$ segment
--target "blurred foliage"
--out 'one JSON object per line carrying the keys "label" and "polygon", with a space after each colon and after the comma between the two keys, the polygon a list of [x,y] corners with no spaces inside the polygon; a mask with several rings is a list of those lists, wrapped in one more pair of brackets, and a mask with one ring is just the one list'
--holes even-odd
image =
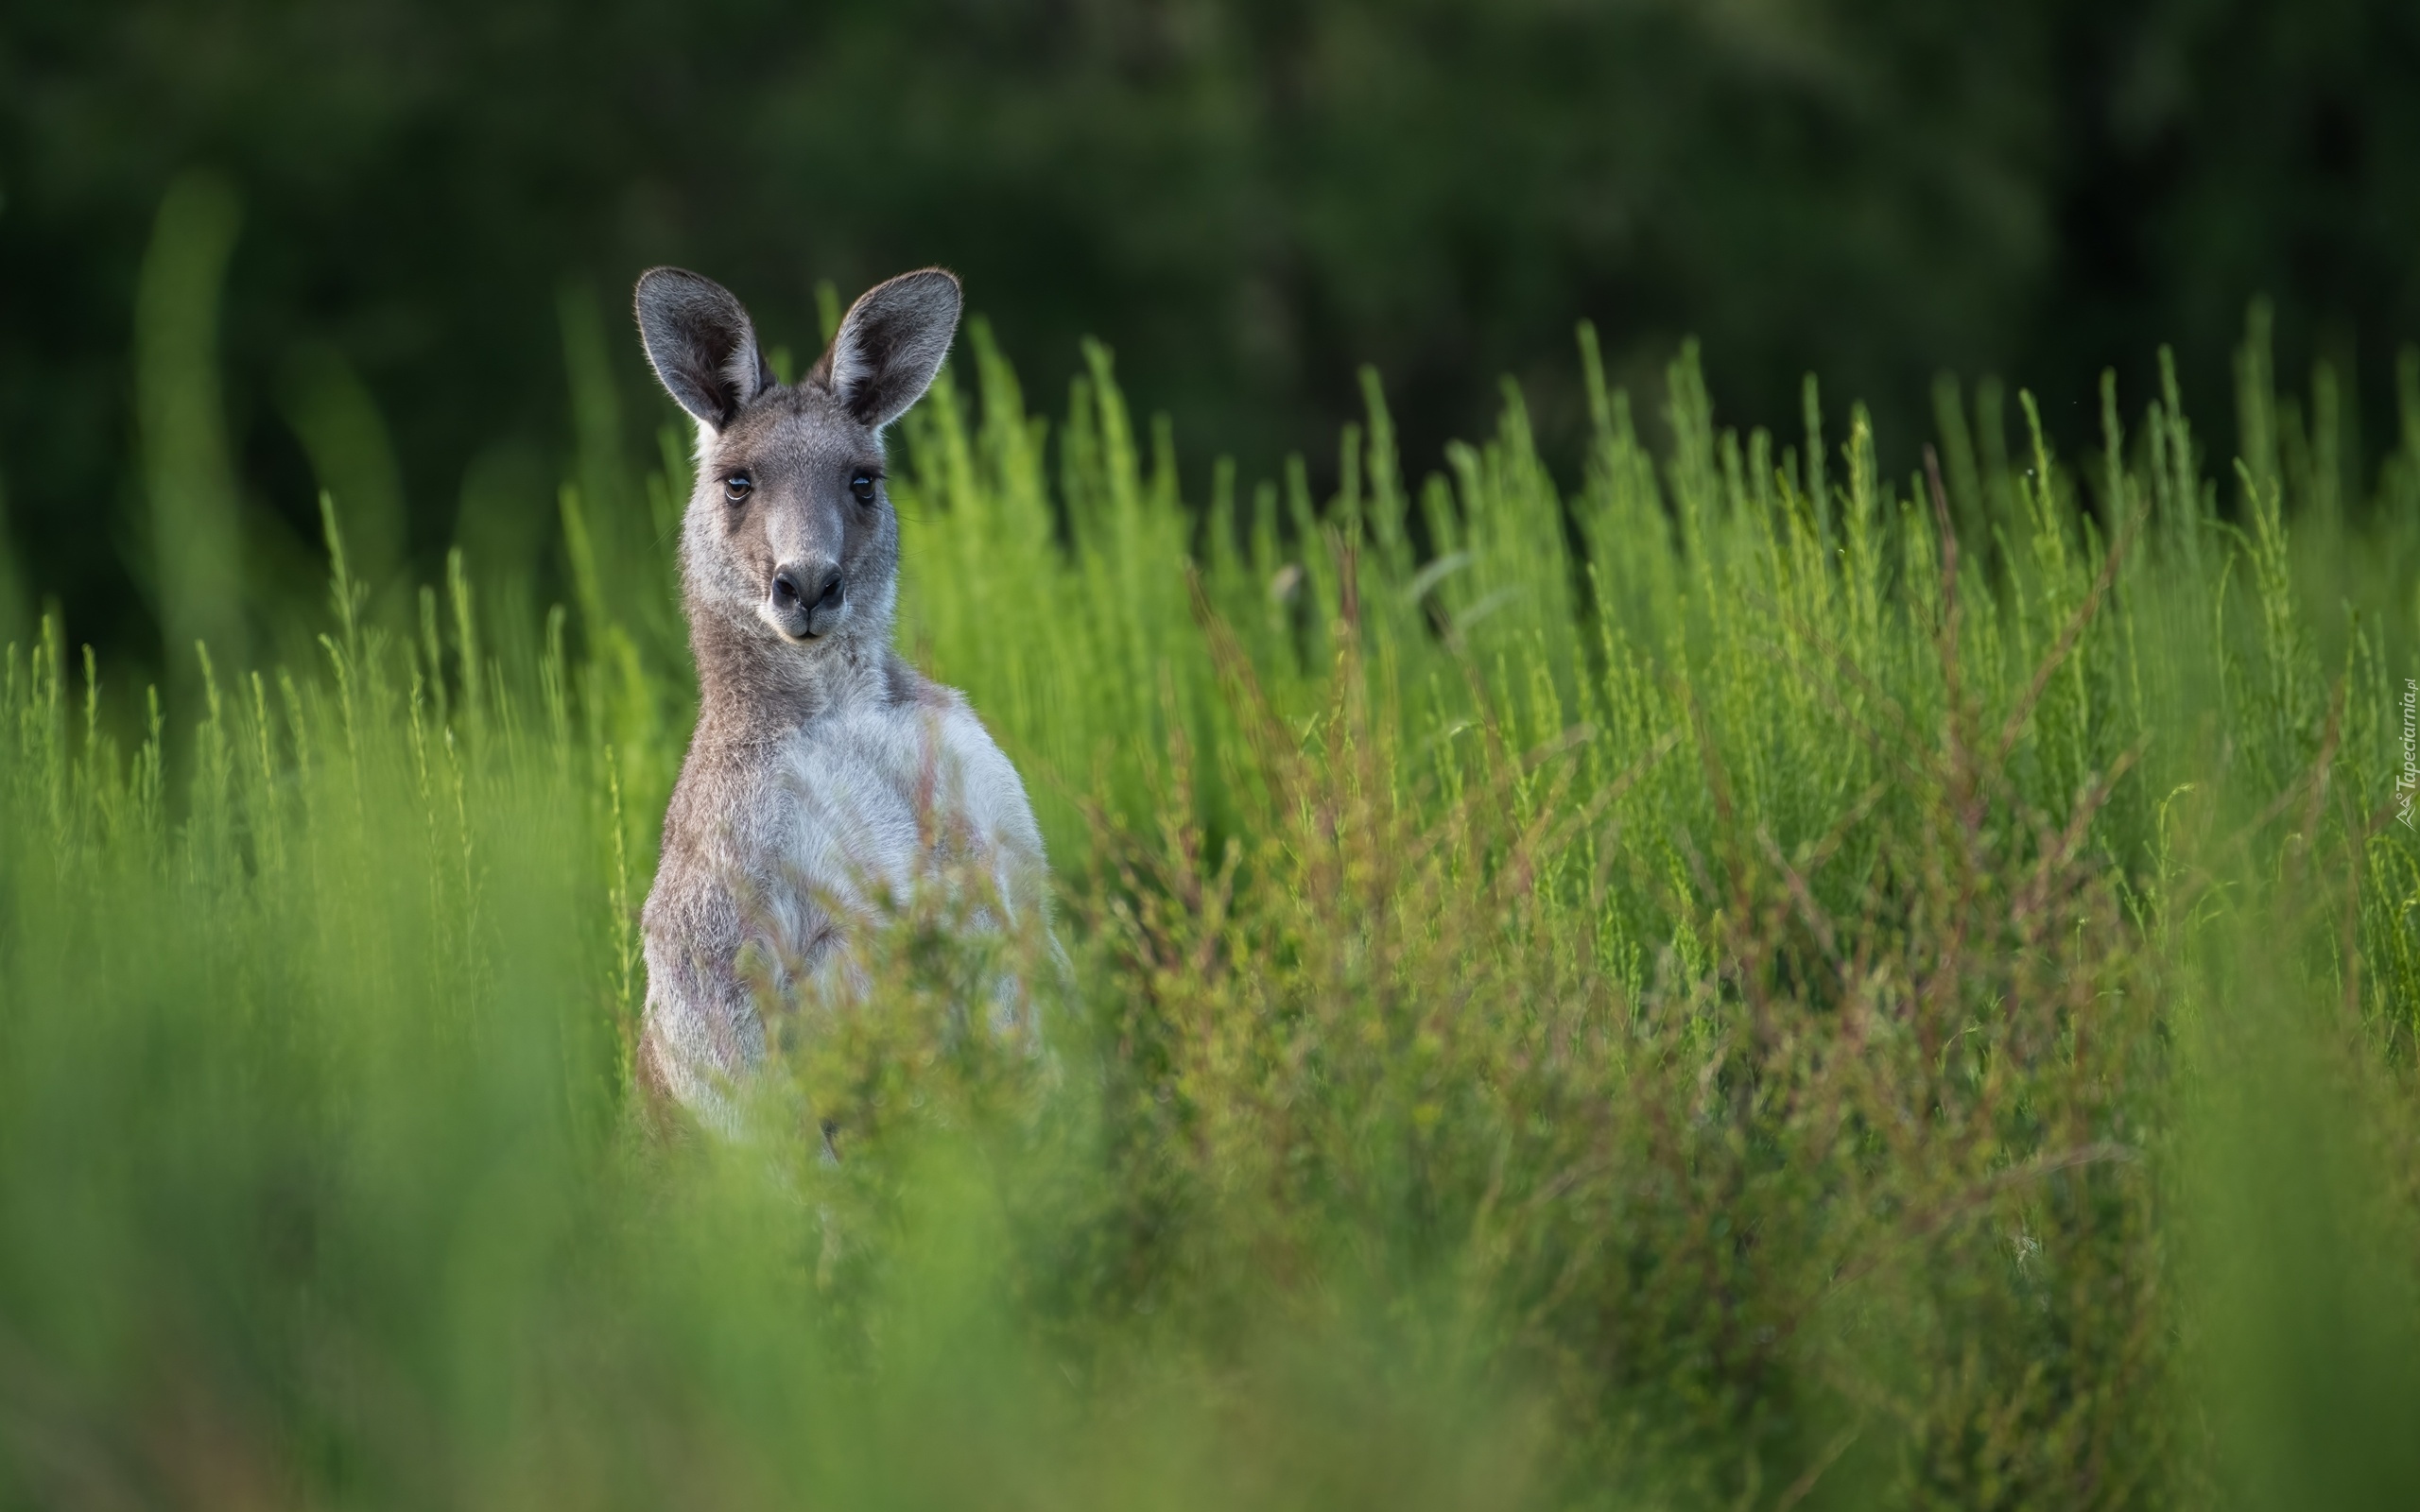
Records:
{"label": "blurred foliage", "polygon": [[[1912,437],[1933,370],[1998,371],[2046,393],[2087,395],[2101,366],[2123,365],[2129,407],[2152,396],[2140,353],[2174,341],[2187,398],[2213,412],[2244,302],[2273,294],[2290,370],[2323,351],[2350,383],[2346,434],[2382,430],[2387,348],[2420,321],[2420,11],[2399,0],[2146,0],[1962,8],[1905,0],[855,0],[808,8],[756,0],[407,1],[130,0],[12,6],[0,25],[0,457],[19,555],[83,636],[145,655],[202,610],[151,577],[130,314],[176,183],[218,183],[234,212],[222,331],[232,455],[185,487],[240,497],[203,550],[239,529],[253,577],[296,577],[314,535],[318,487],[343,494],[366,560],[434,566],[447,541],[475,537],[549,562],[563,413],[558,291],[613,330],[636,269],[679,261],[730,283],[796,353],[816,344],[815,280],[843,291],[920,262],[956,266],[1022,370],[1057,382],[1087,332],[1112,343],[1142,404],[1180,416],[1197,466],[1232,452],[1251,480],[1302,449],[1322,491],[1336,480],[1325,439],[1357,406],[1356,364],[1384,374],[1415,476],[1486,420],[1500,371],[1523,378],[1547,457],[1567,472],[1585,452],[1585,400],[1561,359],[1576,318],[1598,322],[1616,376],[1640,387],[1685,334],[1703,335],[1728,411],[1779,427],[1797,413],[1796,374],[1816,368],[1873,400],[1885,437]],[[610,383],[628,404],[645,390],[631,348],[614,337]],[[2091,444],[2090,403],[2046,417],[2054,438]],[[206,273],[204,249],[164,247],[162,267]]]}
{"label": "blurred foliage", "polygon": [[[45,624],[0,655],[0,1505],[1447,1507],[2409,1506],[2420,1469],[2402,1425],[2420,1370],[2419,838],[2399,822],[2420,550],[2420,352],[2404,355],[2394,453],[2371,470],[2326,445],[2332,376],[2288,403],[2256,321],[2238,361],[2243,463],[2225,468],[2169,387],[2139,407],[2102,388],[2100,446],[2058,455],[2029,395],[1942,393],[1938,475],[1884,472],[1870,415],[1809,416],[1804,441],[1719,424],[1693,351],[1668,366],[1656,443],[1582,332],[1588,452],[1576,487],[1557,484],[1517,387],[1488,436],[1413,481],[1374,376],[1324,494],[1307,480],[1188,493],[1168,427],[1138,425],[1097,346],[1050,446],[987,329],[899,431],[902,648],[970,697],[1031,785],[1052,851],[1073,983],[1046,976],[1045,1046],[964,1032],[963,1005],[1041,938],[968,939],[969,889],[919,891],[871,939],[868,999],[807,1025],[753,1084],[745,1142],[704,1138],[631,1084],[636,908],[695,694],[662,538],[690,490],[681,432],[629,466],[596,312],[562,306],[579,444],[560,496],[564,600],[460,547],[427,586],[367,584],[328,504],[323,603],[249,605],[258,668],[201,659],[167,706]],[[207,412],[209,188],[181,189],[138,344],[162,414]],[[288,399],[366,478],[379,460],[340,369],[320,365]]]}

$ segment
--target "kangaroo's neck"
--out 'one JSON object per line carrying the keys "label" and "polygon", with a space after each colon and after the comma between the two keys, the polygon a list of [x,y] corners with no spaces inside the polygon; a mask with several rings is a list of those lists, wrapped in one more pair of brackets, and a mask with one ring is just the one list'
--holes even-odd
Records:
{"label": "kangaroo's neck", "polygon": [[734,625],[709,613],[691,615],[691,642],[700,679],[699,737],[737,743],[769,742],[804,725],[884,699],[893,678],[887,626],[854,625],[807,646],[773,640],[757,627]]}

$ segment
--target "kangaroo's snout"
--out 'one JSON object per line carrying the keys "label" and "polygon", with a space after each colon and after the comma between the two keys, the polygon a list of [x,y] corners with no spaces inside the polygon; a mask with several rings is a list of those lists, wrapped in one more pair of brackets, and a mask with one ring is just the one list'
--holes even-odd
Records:
{"label": "kangaroo's snout", "polygon": [[846,603],[841,570],[834,563],[791,562],[775,569],[769,593],[769,613],[779,628],[795,641],[825,634],[837,622]]}

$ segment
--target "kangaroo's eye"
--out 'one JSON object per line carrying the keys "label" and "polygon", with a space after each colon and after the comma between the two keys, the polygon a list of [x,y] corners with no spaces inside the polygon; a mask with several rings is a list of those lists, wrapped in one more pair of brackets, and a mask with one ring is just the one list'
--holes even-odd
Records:
{"label": "kangaroo's eye", "polygon": [[747,473],[743,472],[731,473],[724,479],[727,501],[735,505],[744,501],[752,490],[752,478]]}
{"label": "kangaroo's eye", "polygon": [[860,504],[871,506],[875,500],[876,480],[873,474],[864,471],[859,471],[853,475],[850,481],[850,490]]}

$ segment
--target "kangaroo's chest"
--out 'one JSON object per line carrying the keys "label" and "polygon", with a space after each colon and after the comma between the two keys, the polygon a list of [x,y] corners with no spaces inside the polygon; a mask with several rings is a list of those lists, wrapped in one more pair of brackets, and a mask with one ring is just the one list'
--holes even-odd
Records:
{"label": "kangaroo's chest", "polygon": [[946,846],[954,826],[946,747],[932,720],[912,710],[885,710],[820,722],[788,735],[776,749],[762,782],[759,870],[774,889],[802,893],[829,912],[836,906],[855,912],[904,898]]}

